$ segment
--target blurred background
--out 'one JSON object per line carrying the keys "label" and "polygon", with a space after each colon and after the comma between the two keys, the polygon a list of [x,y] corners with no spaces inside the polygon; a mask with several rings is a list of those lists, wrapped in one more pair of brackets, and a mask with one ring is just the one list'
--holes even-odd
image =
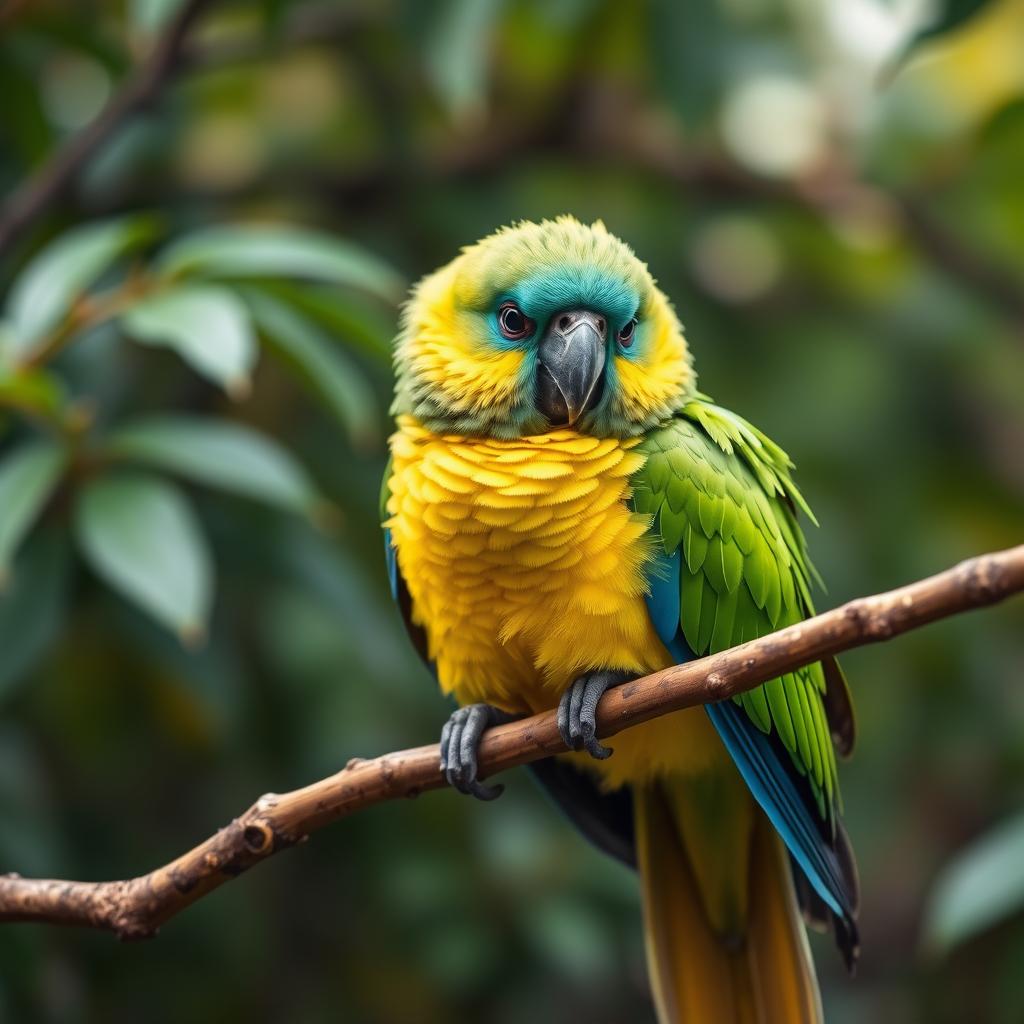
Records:
{"label": "blurred background", "polygon": [[[809,544],[830,590],[821,607],[904,583],[1024,535],[1024,3],[888,0],[302,2],[10,1],[0,7],[0,287],[0,870],[80,879],[125,878],[170,860],[262,794],[302,785],[362,756],[432,741],[449,711],[407,643],[387,592],[376,506],[388,427],[390,343],[406,286],[500,223],[565,213],[603,220],[646,260],[683,317],[704,391],[749,418],[789,450],[820,524]],[[364,811],[221,889],[167,925],[155,941],[123,946],[105,934],[23,925],[0,928],[0,1019],[14,1021],[650,1022],[635,879],[578,839],[519,770],[496,805],[440,793]],[[828,941],[813,939],[830,1022],[1021,1021],[1024,995],[1024,635],[1020,602],[944,622],[843,659],[859,702],[860,748],[842,774],[849,829],[859,852],[863,883],[861,972],[849,981]]]}

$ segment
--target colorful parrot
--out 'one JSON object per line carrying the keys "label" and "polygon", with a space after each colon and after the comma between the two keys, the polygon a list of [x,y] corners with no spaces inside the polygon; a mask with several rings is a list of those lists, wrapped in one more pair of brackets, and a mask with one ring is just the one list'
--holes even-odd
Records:
{"label": "colorful parrot", "polygon": [[847,684],[833,659],[796,670],[728,701],[672,713],[619,734],[613,754],[595,736],[595,708],[608,686],[743,642],[812,615],[811,567],[796,511],[811,514],[791,478],[788,456],[759,430],[698,392],[683,327],[644,264],[601,224],[565,218],[499,229],[417,284],[405,308],[396,350],[395,430],[382,493],[382,519],[391,585],[412,640],[441,686],[459,705],[441,731],[442,771],[458,791],[491,800],[501,792],[477,778],[477,747],[487,726],[554,707],[568,752],[533,768],[571,820],[604,851],[637,868],[641,883],[650,980],[659,1022],[799,1024],[822,1020],[821,1003],[800,911],[809,923],[830,927],[849,969],[856,962],[858,885],[852,852],[841,821],[835,758],[852,747],[854,726]]}

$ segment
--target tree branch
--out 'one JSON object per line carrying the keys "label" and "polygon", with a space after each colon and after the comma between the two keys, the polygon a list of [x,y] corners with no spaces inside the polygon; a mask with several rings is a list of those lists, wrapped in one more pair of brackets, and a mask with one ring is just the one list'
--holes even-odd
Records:
{"label": "tree branch", "polygon": [[15,241],[64,194],[91,159],[129,118],[153,101],[176,68],[190,29],[210,0],[187,0],[156,43],[148,59],[130,76],[97,117],[67,142],[36,174],[25,181],[9,198],[0,213],[0,257],[6,254]]}
{"label": "tree branch", "polygon": [[[24,879],[17,875],[0,876],[0,922],[30,921],[87,926],[114,932],[123,940],[154,936],[159,926],[202,897],[268,857],[307,838],[310,833],[374,804],[444,787],[437,744],[384,755],[371,760],[352,759],[341,772],[290,793],[264,795],[242,815],[201,844],[166,865],[137,878],[105,882]],[[980,556],[932,577],[883,594],[857,599],[829,612],[704,659],[675,666],[607,691],[598,708],[598,735],[604,738],[669,712],[727,698],[822,657],[883,640],[967,610],[993,604],[1024,589],[1024,550],[1024,545]],[[564,751],[553,710],[489,730],[479,748],[482,777]]]}

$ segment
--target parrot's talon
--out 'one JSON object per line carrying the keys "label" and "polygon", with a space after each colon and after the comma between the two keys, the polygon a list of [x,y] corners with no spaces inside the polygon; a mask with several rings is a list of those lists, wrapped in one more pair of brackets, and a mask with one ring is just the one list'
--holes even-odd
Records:
{"label": "parrot's talon", "polygon": [[601,745],[596,736],[596,711],[598,703],[606,690],[627,680],[631,676],[623,671],[601,670],[583,675],[574,681],[563,693],[559,704],[557,721],[559,732],[563,741],[570,750],[576,751],[585,750],[595,759],[602,760],[610,756],[614,749]]}
{"label": "parrot's talon", "polygon": [[444,775],[448,784],[461,793],[487,801],[496,799],[505,790],[503,785],[486,785],[477,778],[478,767],[477,756],[479,744],[487,728],[509,721],[514,717],[493,706],[481,702],[458,708],[452,714],[443,727],[440,742],[441,755],[439,769]]}
{"label": "parrot's talon", "polygon": [[582,737],[583,746],[590,754],[594,758],[600,760],[606,759],[613,753],[613,749],[605,746],[600,743],[596,737],[595,732],[595,727],[585,722]]}
{"label": "parrot's talon", "polygon": [[473,780],[468,787],[469,794],[483,801],[490,801],[496,799],[501,796],[505,788],[503,784],[488,785],[477,780]]}

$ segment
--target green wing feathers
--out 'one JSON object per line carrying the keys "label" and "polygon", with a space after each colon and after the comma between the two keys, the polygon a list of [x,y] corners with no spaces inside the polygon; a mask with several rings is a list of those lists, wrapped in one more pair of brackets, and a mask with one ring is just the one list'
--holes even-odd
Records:
{"label": "green wing feathers", "polygon": [[[813,614],[811,583],[820,582],[807,554],[804,537],[796,518],[798,510],[815,520],[789,473],[793,467],[785,452],[754,427],[734,414],[700,398],[687,403],[669,424],[651,433],[640,446],[648,460],[633,480],[635,509],[653,516],[652,526],[667,556],[680,551],[680,626],[687,645],[699,656],[717,652],[797,622]],[[836,663],[799,668],[735,698],[762,733],[776,733],[800,774],[806,776],[823,817],[830,817],[838,798],[833,733],[842,754],[852,745],[853,727],[845,681]]]}

